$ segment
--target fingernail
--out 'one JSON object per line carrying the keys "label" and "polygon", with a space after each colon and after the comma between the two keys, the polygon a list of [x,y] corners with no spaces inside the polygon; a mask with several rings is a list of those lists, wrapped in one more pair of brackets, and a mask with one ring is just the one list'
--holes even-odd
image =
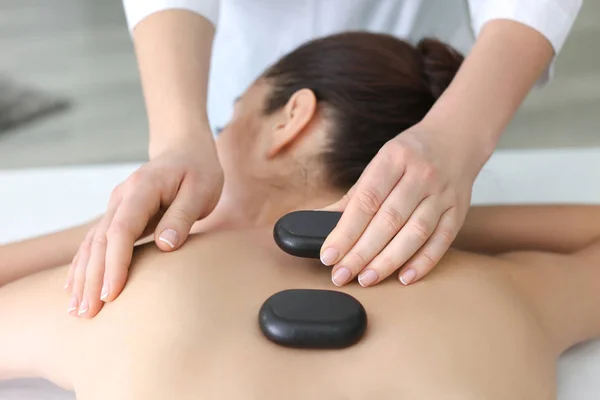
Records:
{"label": "fingernail", "polygon": [[321,257],[321,261],[324,265],[329,266],[334,264],[339,256],[339,252],[333,248],[328,248],[322,253]]}
{"label": "fingernail", "polygon": [[171,229],[166,229],[160,234],[159,239],[161,241],[165,243],[171,247],[173,249],[177,245],[178,241],[178,234],[175,230]]}
{"label": "fingernail", "polygon": [[347,268],[343,267],[342,267],[335,272],[332,277],[332,282],[337,286],[341,286],[345,284],[349,281],[351,277],[351,273]]}
{"label": "fingernail", "polygon": [[79,304],[77,295],[72,295],[71,299],[70,300],[68,309],[68,313],[70,313],[74,311],[78,308]]}
{"label": "fingernail", "polygon": [[70,285],[70,280],[67,280],[64,286],[63,285],[63,290],[66,291],[69,289]]}
{"label": "fingernail", "polygon": [[364,287],[370,286],[371,285],[375,283],[378,279],[378,275],[374,270],[368,269],[359,275],[358,280],[360,285]]}
{"label": "fingernail", "polygon": [[78,315],[83,315],[88,311],[89,307],[87,299],[84,299],[82,302],[78,312]]}
{"label": "fingernail", "polygon": [[409,285],[416,277],[416,273],[415,270],[411,269],[407,269],[400,277],[400,281],[405,285]]}
{"label": "fingernail", "polygon": [[102,287],[100,299],[103,300],[104,300],[109,296],[110,288],[110,287],[108,283],[104,283],[103,287]]}

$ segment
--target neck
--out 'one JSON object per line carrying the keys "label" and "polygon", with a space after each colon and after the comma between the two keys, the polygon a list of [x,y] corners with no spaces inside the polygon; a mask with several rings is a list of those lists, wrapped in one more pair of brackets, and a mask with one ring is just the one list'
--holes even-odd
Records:
{"label": "neck", "polygon": [[226,181],[221,199],[213,212],[204,220],[199,223],[198,230],[203,231],[224,230],[250,228],[272,227],[280,217],[290,212],[298,210],[312,210],[322,208],[339,200],[344,194],[338,190],[328,190],[310,186],[296,187],[254,182],[246,187],[229,185]]}

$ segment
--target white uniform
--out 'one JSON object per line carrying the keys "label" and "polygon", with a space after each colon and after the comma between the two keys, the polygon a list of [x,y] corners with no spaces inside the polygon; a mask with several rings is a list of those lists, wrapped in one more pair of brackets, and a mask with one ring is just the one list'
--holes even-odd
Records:
{"label": "white uniform", "polygon": [[[484,24],[493,19],[509,19],[520,22],[537,30],[549,40],[557,54],[560,50],[582,5],[582,0],[123,0],[130,30],[149,14],[168,9],[186,9],[204,16],[216,26],[209,81],[208,106],[209,119],[213,128],[226,124],[232,112],[232,103],[263,70],[284,54],[310,39],[348,30],[362,30],[387,33],[414,42],[425,36],[434,36],[467,53]],[[542,84],[550,78],[551,66],[540,80]]]}

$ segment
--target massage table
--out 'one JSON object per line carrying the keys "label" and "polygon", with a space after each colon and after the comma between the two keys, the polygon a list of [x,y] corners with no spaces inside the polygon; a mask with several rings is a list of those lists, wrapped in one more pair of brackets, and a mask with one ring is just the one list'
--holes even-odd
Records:
{"label": "massage table", "polygon": [[[0,244],[64,228],[87,221],[103,212],[112,188],[128,176],[139,165],[133,164],[82,166],[61,168],[0,171]],[[564,203],[600,203],[600,148],[579,149],[527,150],[510,150],[498,151],[485,166],[475,184],[472,199],[473,204]],[[600,340],[582,344],[568,351],[561,359],[558,365],[558,400],[595,400],[600,398]],[[0,400],[74,400],[74,395],[58,389],[45,381],[36,379],[0,382]]]}

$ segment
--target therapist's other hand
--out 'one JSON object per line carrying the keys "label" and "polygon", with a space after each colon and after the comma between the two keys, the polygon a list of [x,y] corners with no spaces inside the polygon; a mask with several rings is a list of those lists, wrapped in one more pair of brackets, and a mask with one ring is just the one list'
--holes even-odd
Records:
{"label": "therapist's other hand", "polygon": [[152,233],[157,246],[164,251],[176,250],[185,242],[195,221],[208,215],[215,207],[220,197],[223,185],[223,173],[213,143],[181,142],[174,148],[159,153],[113,190],[106,213],[89,233],[79,249],[70,269],[66,287],[72,294],[68,309],[70,314],[86,317],[93,317],[99,312],[104,302],[114,301],[121,292],[126,281],[135,243],[139,238]]}
{"label": "therapist's other hand", "polygon": [[342,218],[321,247],[321,260],[326,265],[334,265],[332,272],[332,282],[340,287],[356,277],[361,285],[366,287],[379,283],[400,268],[399,279],[406,286],[424,277],[440,260],[452,243],[463,224],[470,204],[473,183],[484,162],[473,162],[476,158],[470,145],[433,126],[427,127],[422,123],[405,131],[387,143],[372,160],[352,189],[339,201],[324,209],[330,211],[343,211]]}

